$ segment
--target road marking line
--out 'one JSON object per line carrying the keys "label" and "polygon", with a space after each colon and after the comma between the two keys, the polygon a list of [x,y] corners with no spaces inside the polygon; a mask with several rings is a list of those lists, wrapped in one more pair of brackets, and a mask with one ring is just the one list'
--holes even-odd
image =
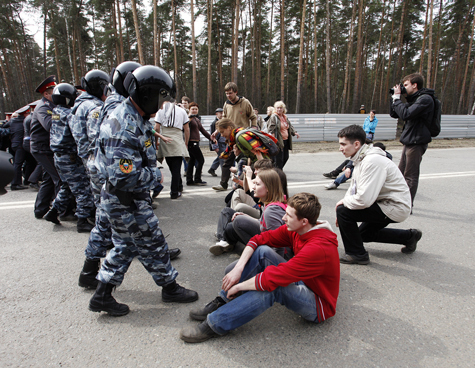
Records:
{"label": "road marking line", "polygon": [[[475,176],[475,171],[468,171],[464,172],[439,173],[429,174],[424,174],[420,175],[420,180],[427,179],[450,178],[454,178],[470,176]],[[26,208],[30,208],[34,207],[35,201],[19,201],[17,202],[10,202],[0,203],[0,210],[17,209]],[[330,183],[332,181],[328,180],[308,181],[292,183],[288,183],[288,188],[307,188]],[[199,188],[194,189],[187,189],[183,194],[184,197],[195,195],[208,195],[213,193],[215,194],[222,193],[209,188]]]}

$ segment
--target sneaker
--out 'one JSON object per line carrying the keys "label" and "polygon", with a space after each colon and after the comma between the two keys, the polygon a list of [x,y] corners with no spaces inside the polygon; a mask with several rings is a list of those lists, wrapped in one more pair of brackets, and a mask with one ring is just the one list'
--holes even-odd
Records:
{"label": "sneaker", "polygon": [[231,251],[233,248],[234,247],[227,242],[228,241],[222,240],[216,243],[216,244],[209,247],[209,251],[214,255],[216,256],[220,255],[225,252]]}
{"label": "sneaker", "polygon": [[339,187],[333,182],[324,186],[325,188],[325,189],[329,190],[336,189]]}
{"label": "sneaker", "polygon": [[178,284],[176,284],[175,288],[170,291],[166,291],[165,288],[162,288],[162,301],[165,302],[189,303],[198,300],[198,293],[194,291],[187,289],[183,287]]}
{"label": "sneaker", "polygon": [[420,230],[416,229],[410,229],[410,230],[412,234],[405,247],[401,248],[401,252],[402,252],[406,254],[410,254],[414,252],[416,250],[418,241],[420,240],[422,236],[422,232]]}
{"label": "sneaker", "polygon": [[210,169],[209,168],[208,172],[211,176],[216,177],[217,177],[217,175],[215,171],[216,170]]}
{"label": "sneaker", "polygon": [[203,181],[197,182],[195,180],[195,185],[199,186],[203,186],[207,185],[207,182]]}
{"label": "sneaker", "polygon": [[202,308],[192,309],[189,313],[190,317],[195,320],[199,321],[203,321],[206,320],[208,314],[213,312],[226,303],[220,296],[219,296],[207,304]]}
{"label": "sneaker", "polygon": [[334,171],[327,173],[323,173],[323,176],[331,179],[336,179],[338,175],[339,174]]}
{"label": "sneaker", "polygon": [[221,185],[217,185],[219,186],[213,186],[212,189],[218,191],[225,191],[228,189],[226,188],[225,188]]}
{"label": "sneaker", "polygon": [[206,341],[214,337],[219,337],[219,335],[211,329],[206,320],[202,322],[202,323],[196,326],[183,328],[180,332],[180,339],[186,342],[191,343],[198,343]]}
{"label": "sneaker", "polygon": [[340,257],[340,263],[345,264],[354,264],[365,265],[369,264],[369,257],[368,257],[365,259],[359,259],[353,256],[349,255],[345,253],[344,255]]}

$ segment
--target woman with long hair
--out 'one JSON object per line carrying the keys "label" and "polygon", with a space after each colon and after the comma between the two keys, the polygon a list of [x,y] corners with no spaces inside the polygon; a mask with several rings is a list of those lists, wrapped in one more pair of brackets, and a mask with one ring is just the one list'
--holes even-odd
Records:
{"label": "woman with long hair", "polygon": [[[240,254],[248,242],[253,236],[265,231],[277,228],[284,224],[283,217],[285,213],[286,205],[286,201],[280,176],[274,169],[265,169],[259,171],[254,181],[254,196],[260,199],[263,204],[262,214],[259,220],[242,212],[238,212],[228,209],[222,214],[218,223],[218,233],[220,228],[224,230],[224,239],[209,248],[210,252],[216,255],[222,254],[224,252],[234,250]],[[226,221],[228,217],[232,214],[230,221]]]}

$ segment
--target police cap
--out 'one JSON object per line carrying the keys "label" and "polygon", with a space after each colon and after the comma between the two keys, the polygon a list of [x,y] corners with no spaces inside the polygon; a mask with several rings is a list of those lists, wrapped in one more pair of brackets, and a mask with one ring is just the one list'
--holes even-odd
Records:
{"label": "police cap", "polygon": [[34,90],[38,93],[42,94],[43,93],[48,89],[50,88],[54,88],[54,86],[56,86],[55,76],[53,75],[52,75],[48,77]]}

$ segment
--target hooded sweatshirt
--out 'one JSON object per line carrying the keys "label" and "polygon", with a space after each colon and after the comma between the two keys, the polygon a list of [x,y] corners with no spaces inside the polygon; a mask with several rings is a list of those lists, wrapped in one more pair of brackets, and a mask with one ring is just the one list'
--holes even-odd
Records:
{"label": "hooded sweatshirt", "polygon": [[409,216],[411,208],[411,198],[408,186],[402,174],[394,162],[387,158],[385,152],[379,148],[364,144],[356,154],[350,158],[354,163],[354,169],[350,186],[344,197],[343,202],[344,206],[351,210],[361,210],[369,207],[376,202],[387,217],[396,222],[402,222]]}
{"label": "hooded sweatshirt", "polygon": [[228,100],[225,103],[223,107],[223,117],[231,119],[234,123],[236,127],[241,127],[248,128],[252,126],[257,128],[257,117],[255,114],[252,104],[244,97],[238,96],[238,101],[234,104]]}
{"label": "hooded sweatshirt", "polygon": [[319,221],[315,226],[303,235],[288,230],[286,224],[274,230],[269,230],[251,238],[247,245],[255,249],[259,246],[264,244],[274,248],[290,247],[295,255],[288,261],[275,266],[269,266],[262,272],[256,275],[256,289],[260,291],[274,291],[278,286],[285,287],[294,282],[303,281],[307,287],[314,292],[319,323],[335,315],[337,298],[339,293],[340,268],[337,237],[327,221]]}

